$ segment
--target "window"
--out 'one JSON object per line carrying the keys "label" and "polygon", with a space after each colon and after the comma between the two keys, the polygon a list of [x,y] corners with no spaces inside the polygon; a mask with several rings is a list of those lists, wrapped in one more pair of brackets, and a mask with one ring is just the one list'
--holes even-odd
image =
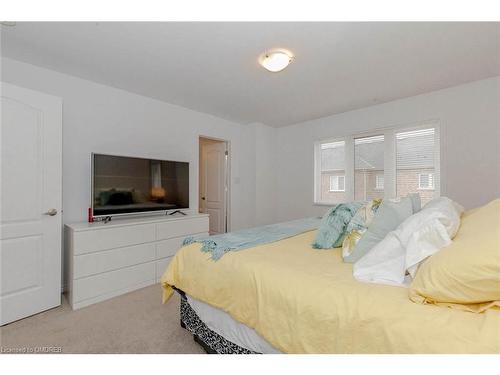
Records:
{"label": "window", "polygon": [[325,203],[339,203],[346,200],[345,193],[345,141],[341,140],[339,141],[329,141],[321,142],[317,150],[318,154],[316,158],[317,165],[317,169],[319,173],[318,200]]}
{"label": "window", "polygon": [[345,176],[343,175],[333,175],[335,176],[330,176],[330,192],[345,192]]}
{"label": "window", "polygon": [[369,133],[316,142],[315,147],[314,201],[319,204],[332,204],[350,201],[365,201],[377,198],[389,198],[402,197],[412,193],[419,193],[423,204],[439,195],[440,186],[439,127],[434,121],[422,126],[404,129],[386,129]]}
{"label": "window", "polygon": [[375,189],[375,184],[376,176],[384,173],[384,135],[376,135],[374,136],[355,138],[354,143],[355,166],[354,177],[354,197],[356,201],[364,201],[379,198],[383,198],[384,194],[383,189]]}
{"label": "window", "polygon": [[431,127],[399,132],[396,133],[396,190],[397,196],[404,196],[410,193],[419,193],[422,203],[425,204],[435,196],[435,187],[437,183],[439,154],[438,150],[439,140],[438,133],[435,128],[429,128]]}
{"label": "window", "polygon": [[418,175],[419,186],[417,187],[422,190],[433,190],[434,188],[434,177],[433,173],[422,173]]}

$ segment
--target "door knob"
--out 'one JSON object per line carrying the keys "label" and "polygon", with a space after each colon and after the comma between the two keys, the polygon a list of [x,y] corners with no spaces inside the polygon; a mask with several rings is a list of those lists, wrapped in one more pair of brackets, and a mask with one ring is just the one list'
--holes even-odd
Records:
{"label": "door knob", "polygon": [[202,201],[203,200],[207,199],[205,197],[201,197]]}
{"label": "door knob", "polygon": [[53,208],[51,210],[50,208],[47,212],[43,213],[46,215],[53,216],[57,215],[58,212],[57,209]]}

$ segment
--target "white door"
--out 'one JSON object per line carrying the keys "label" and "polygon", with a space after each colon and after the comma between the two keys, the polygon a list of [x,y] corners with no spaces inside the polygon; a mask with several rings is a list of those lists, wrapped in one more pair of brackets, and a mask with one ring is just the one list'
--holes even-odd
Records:
{"label": "white door", "polygon": [[201,189],[200,206],[202,212],[209,214],[209,230],[210,234],[226,233],[226,163],[227,159],[226,154],[226,142],[210,142],[212,143],[202,145],[201,150]]}
{"label": "white door", "polygon": [[62,189],[61,185],[62,171],[62,103],[60,99],[47,95],[7,84],[1,83],[1,136],[0,234],[0,326],[8,323],[60,305],[61,301],[61,226]]}

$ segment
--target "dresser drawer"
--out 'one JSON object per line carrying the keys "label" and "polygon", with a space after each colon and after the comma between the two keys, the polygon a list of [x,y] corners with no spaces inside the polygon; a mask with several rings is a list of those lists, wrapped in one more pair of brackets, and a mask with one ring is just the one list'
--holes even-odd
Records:
{"label": "dresser drawer", "polygon": [[[180,237],[173,238],[166,240],[158,241],[156,247],[156,257],[157,259],[171,256],[175,255],[182,245],[183,240],[187,237],[182,236]],[[208,233],[200,233],[194,234],[188,235],[195,238],[208,237]]]}
{"label": "dresser drawer", "polygon": [[74,261],[73,277],[75,279],[105,272],[155,260],[156,249],[154,243],[144,244],[110,250],[94,253],[79,255],[75,256]]}
{"label": "dresser drawer", "polygon": [[142,225],[138,225],[118,227],[77,232],[74,235],[73,241],[74,253],[76,255],[94,252],[114,248],[134,245],[154,241],[155,239],[155,224],[146,224]]}
{"label": "dresser drawer", "polygon": [[156,279],[156,271],[155,262],[151,262],[142,264],[83,278],[79,279],[73,281],[73,303],[100,296],[123,290],[129,290],[133,287],[138,287],[143,286],[149,283],[154,283]]}
{"label": "dresser drawer", "polygon": [[208,217],[199,217],[192,219],[184,219],[175,221],[159,223],[155,225],[157,225],[157,240],[169,239],[175,237],[185,236],[190,234],[197,233],[208,232]]}
{"label": "dresser drawer", "polygon": [[161,215],[117,220],[107,224],[99,222],[91,224],[85,223],[66,224],[65,242],[68,266],[68,297],[72,308],[77,309],[157,283],[180,248],[184,239],[190,235],[196,238],[208,236],[208,216],[195,214],[190,216],[173,218]]}
{"label": "dresser drawer", "polygon": [[175,255],[178,250],[179,250],[185,237],[177,237],[171,239],[159,241],[156,246],[156,255],[157,259],[162,258],[169,257]]}

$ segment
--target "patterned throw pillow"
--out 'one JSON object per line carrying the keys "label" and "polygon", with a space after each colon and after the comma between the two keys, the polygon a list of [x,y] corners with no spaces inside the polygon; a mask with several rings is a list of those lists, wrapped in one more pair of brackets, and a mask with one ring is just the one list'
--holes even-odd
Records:
{"label": "patterned throw pillow", "polygon": [[342,255],[344,259],[352,253],[357,243],[366,231],[379,207],[382,202],[381,198],[366,202],[356,213],[347,226],[345,237],[342,244]]}

